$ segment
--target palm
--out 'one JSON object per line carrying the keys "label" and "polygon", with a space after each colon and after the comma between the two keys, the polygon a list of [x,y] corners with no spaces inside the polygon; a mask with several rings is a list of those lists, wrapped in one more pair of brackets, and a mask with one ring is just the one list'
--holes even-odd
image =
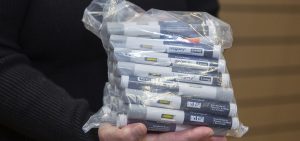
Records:
{"label": "palm", "polygon": [[205,141],[209,140],[214,141],[226,141],[226,137],[212,137],[213,132],[212,129],[205,127],[199,127],[192,129],[176,132],[172,132],[156,134],[147,134],[147,130],[145,126],[142,124],[137,124],[131,124],[121,129],[115,127],[108,124],[100,127],[99,130],[99,137],[101,141]]}

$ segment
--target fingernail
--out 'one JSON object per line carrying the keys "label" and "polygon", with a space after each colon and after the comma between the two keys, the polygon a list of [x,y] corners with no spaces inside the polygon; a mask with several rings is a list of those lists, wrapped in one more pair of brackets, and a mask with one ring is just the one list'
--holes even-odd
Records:
{"label": "fingernail", "polygon": [[211,129],[210,128],[209,136],[213,136],[214,135],[214,131]]}

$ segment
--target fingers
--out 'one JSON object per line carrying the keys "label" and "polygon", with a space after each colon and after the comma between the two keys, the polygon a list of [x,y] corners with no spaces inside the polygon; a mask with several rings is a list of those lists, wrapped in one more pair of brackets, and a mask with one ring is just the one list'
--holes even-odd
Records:
{"label": "fingers", "polygon": [[117,136],[116,134],[120,132],[118,128],[111,125],[107,123],[104,123],[103,125],[99,127],[98,131],[99,139],[102,141],[106,141],[110,139],[112,139],[112,137]]}
{"label": "fingers", "polygon": [[209,138],[213,135],[213,131],[211,128],[205,127],[198,127],[196,128],[187,130],[176,132],[165,133],[159,134],[151,134],[146,137],[146,141],[182,141],[194,141],[209,140]]}
{"label": "fingers", "polygon": [[224,137],[212,137],[213,133],[213,129],[206,127],[199,127],[192,129],[177,132],[173,132],[158,134],[150,134],[146,136],[147,132],[146,128],[143,124],[139,123],[134,123],[136,124],[132,124],[128,125],[121,129],[118,128],[109,124],[104,124],[100,127],[98,131],[99,133],[99,137],[101,141],[209,141],[226,141],[228,140]]}
{"label": "fingers", "polygon": [[138,123],[133,123],[135,124],[130,124],[121,129],[123,132],[123,133],[127,139],[126,141],[140,141],[146,136],[147,132],[147,130],[144,124]]}
{"label": "fingers", "polygon": [[201,141],[208,140],[213,134],[213,130],[211,128],[205,127],[198,127],[196,128],[195,128],[190,131],[188,130],[184,132],[186,133],[183,133],[185,137],[186,141]]}
{"label": "fingers", "polygon": [[116,127],[109,124],[103,124],[103,126],[99,127],[98,133],[101,141],[139,141],[146,136],[147,131],[146,127],[142,124],[138,123],[134,124],[133,124],[123,127],[125,128],[120,129]]}

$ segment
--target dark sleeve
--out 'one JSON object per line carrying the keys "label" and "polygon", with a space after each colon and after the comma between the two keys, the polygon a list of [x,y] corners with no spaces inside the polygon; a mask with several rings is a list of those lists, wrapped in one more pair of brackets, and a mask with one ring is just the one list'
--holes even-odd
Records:
{"label": "dark sleeve", "polygon": [[22,30],[22,23],[26,15],[26,11],[30,1],[28,0],[0,0],[0,124],[13,130],[36,140],[47,141],[79,141],[84,140],[88,141],[97,140],[96,135],[84,134],[81,127],[91,114],[86,101],[81,99],[74,99],[70,97],[66,91],[49,80],[40,72],[30,66],[30,62],[26,55],[22,54],[21,47],[18,43],[19,32]]}
{"label": "dark sleeve", "polygon": [[218,0],[186,0],[188,9],[191,11],[201,11],[211,13],[209,14],[213,15],[217,17],[218,16],[219,6]]}

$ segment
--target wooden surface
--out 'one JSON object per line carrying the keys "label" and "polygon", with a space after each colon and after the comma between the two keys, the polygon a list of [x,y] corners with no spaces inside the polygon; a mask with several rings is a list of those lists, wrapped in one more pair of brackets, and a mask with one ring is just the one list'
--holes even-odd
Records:
{"label": "wooden surface", "polygon": [[234,43],[233,47],[225,52],[225,56],[232,79],[234,89],[238,104],[240,120],[251,128],[247,135],[240,139],[236,139],[230,138],[229,141],[271,141],[294,140],[300,140],[300,46],[300,0],[220,0],[221,7],[220,18],[227,22],[232,26],[234,37]]}

